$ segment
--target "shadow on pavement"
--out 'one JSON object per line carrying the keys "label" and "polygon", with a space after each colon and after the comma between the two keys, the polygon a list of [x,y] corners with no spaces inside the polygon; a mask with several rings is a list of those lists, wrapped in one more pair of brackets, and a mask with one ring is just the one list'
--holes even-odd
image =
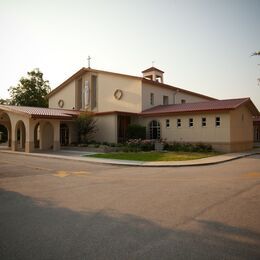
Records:
{"label": "shadow on pavement", "polygon": [[118,259],[243,259],[259,259],[260,255],[260,234],[249,230],[228,226],[218,222],[198,221],[199,231],[186,231],[182,229],[167,229],[147,220],[131,215],[123,215],[113,211],[85,212],[79,212],[64,208],[60,208],[48,202],[34,200],[21,194],[0,189],[0,259]]}

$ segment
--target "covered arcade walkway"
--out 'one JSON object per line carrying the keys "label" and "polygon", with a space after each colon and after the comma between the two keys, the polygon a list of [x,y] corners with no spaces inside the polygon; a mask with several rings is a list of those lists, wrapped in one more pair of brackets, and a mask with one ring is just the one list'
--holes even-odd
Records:
{"label": "covered arcade walkway", "polygon": [[59,127],[66,125],[71,126],[73,119],[77,117],[79,113],[78,111],[59,109],[14,106],[0,105],[0,125],[3,125],[7,129],[8,135],[8,146],[14,151],[24,151],[28,153],[33,152],[36,150],[51,150],[56,151],[60,149],[61,133],[63,133]]}

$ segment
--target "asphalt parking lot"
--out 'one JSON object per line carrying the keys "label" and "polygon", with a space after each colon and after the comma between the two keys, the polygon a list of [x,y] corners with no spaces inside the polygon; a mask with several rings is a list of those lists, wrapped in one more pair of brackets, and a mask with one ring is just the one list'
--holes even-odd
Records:
{"label": "asphalt parking lot", "polygon": [[218,165],[175,168],[150,168],[104,165],[89,163],[0,153],[0,259],[260,259],[260,154]]}

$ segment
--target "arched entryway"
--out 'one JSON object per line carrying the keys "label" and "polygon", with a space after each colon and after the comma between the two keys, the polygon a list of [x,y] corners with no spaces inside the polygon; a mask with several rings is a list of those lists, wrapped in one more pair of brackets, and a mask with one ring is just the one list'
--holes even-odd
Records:
{"label": "arched entryway", "polygon": [[20,120],[16,123],[15,132],[16,149],[16,150],[20,150],[24,151],[25,150],[26,134],[26,130],[24,122],[21,120]]}
{"label": "arched entryway", "polygon": [[69,128],[67,124],[63,123],[60,126],[60,144],[63,146],[69,145]]}
{"label": "arched entryway", "polygon": [[41,143],[41,149],[46,150],[53,149],[54,145],[54,130],[53,125],[49,122],[45,122],[47,123],[44,123],[42,128],[40,128],[40,132],[41,138],[40,137]]}
{"label": "arched entryway", "polygon": [[150,139],[157,140],[155,139],[160,139],[161,135],[160,123],[158,121],[154,120],[150,122],[149,125],[149,129]]}
{"label": "arched entryway", "polygon": [[40,148],[40,123],[38,123],[35,125],[34,132],[34,148]]}
{"label": "arched entryway", "polygon": [[7,113],[3,112],[0,111],[0,143],[3,144],[8,145],[6,146],[11,147],[11,122],[9,117]]}

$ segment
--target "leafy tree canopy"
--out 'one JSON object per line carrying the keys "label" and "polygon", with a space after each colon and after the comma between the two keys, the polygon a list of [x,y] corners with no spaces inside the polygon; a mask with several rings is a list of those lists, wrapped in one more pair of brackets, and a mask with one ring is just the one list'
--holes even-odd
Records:
{"label": "leafy tree canopy", "polygon": [[8,103],[8,101],[4,99],[0,98],[0,105],[7,105]]}
{"label": "leafy tree canopy", "polygon": [[260,51],[257,51],[253,53],[252,52],[251,56],[256,56],[260,55]]}
{"label": "leafy tree canopy", "polygon": [[8,90],[10,94],[11,98],[11,99],[10,105],[27,106],[44,107],[48,107],[48,102],[45,98],[45,97],[50,91],[49,81],[43,79],[43,74],[39,69],[35,69],[27,73],[27,77],[22,77],[16,87],[10,87]]}

